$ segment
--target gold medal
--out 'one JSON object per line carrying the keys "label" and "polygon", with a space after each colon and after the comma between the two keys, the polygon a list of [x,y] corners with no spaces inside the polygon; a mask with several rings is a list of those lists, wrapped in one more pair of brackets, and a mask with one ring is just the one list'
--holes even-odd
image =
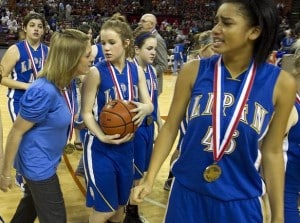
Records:
{"label": "gold medal", "polygon": [[69,143],[64,147],[64,153],[67,154],[72,154],[75,150],[75,148],[73,144]]}
{"label": "gold medal", "polygon": [[215,163],[211,165],[207,166],[203,174],[204,179],[208,182],[212,182],[215,181],[221,176],[222,172],[221,168]]}

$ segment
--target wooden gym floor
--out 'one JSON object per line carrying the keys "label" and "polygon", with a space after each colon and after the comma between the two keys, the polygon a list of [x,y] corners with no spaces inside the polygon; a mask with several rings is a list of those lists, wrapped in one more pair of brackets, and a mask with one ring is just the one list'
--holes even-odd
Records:
{"label": "wooden gym floor", "polygon": [[[59,177],[64,196],[67,212],[67,223],[86,223],[91,209],[85,207],[85,197],[76,183],[76,180],[84,186],[84,181],[82,177],[76,178],[75,176],[75,181],[64,159],[62,158],[61,164],[59,165],[58,172]],[[168,175],[169,167],[169,163],[170,155],[161,169],[156,181],[153,191],[140,206],[140,214],[144,216],[150,223],[158,223],[162,222],[164,215],[165,207],[168,197],[168,192],[163,189],[164,183]],[[14,185],[14,187],[7,193],[0,191],[0,216],[2,216],[6,223],[8,223],[15,211],[19,201],[21,199],[22,195],[20,188]],[[169,73],[164,74],[164,88],[162,93],[159,98],[159,104],[162,117],[163,116],[167,116],[173,93],[176,80],[176,76]],[[2,119],[4,131],[4,147],[6,142],[6,138],[12,124],[7,109],[7,98],[6,96],[7,88],[3,86],[0,86],[0,107],[2,114]],[[75,152],[67,156],[71,168],[76,169],[79,160],[82,152],[76,150]],[[37,219],[35,222],[39,222]]]}

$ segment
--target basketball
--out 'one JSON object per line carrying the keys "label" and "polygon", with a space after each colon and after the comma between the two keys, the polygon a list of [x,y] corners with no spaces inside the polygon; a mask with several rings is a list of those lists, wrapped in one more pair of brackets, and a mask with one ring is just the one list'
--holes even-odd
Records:
{"label": "basketball", "polygon": [[117,99],[119,100],[113,100],[106,104],[102,109],[99,116],[99,123],[102,130],[105,134],[109,135],[120,134],[120,138],[124,137],[125,136],[130,133],[134,133],[137,128],[137,126],[132,122],[132,118],[137,114],[129,111],[137,107],[135,105],[129,101],[125,101],[121,100]]}

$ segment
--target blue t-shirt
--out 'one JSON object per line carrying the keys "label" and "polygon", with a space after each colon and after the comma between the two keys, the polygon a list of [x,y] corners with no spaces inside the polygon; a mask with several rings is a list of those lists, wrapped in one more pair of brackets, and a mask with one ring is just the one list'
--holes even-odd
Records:
{"label": "blue t-shirt", "polygon": [[43,77],[38,79],[30,86],[21,99],[20,104],[20,109],[19,113],[22,118],[28,121],[35,123],[35,125],[23,135],[15,160],[15,168],[25,177],[31,180],[44,180],[54,175],[61,158],[62,153],[67,141],[69,128],[71,120],[71,114],[65,99],[60,90],[45,78]]}

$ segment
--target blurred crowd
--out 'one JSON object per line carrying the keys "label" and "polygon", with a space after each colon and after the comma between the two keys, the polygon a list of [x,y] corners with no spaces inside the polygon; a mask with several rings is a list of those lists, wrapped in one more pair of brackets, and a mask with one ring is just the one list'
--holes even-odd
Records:
{"label": "blurred crowd", "polygon": [[[180,0],[158,1],[160,0],[146,1],[114,0],[94,1],[81,0],[77,1],[73,0],[36,0],[30,1],[22,0],[18,1],[14,7],[9,6],[7,1],[2,1],[0,11],[1,15],[0,38],[0,45],[8,46],[23,38],[22,25],[22,19],[28,12],[32,11],[42,13],[45,17],[48,23],[45,33],[44,42],[48,43],[53,32],[60,31],[70,27],[75,28],[84,23],[89,24],[93,30],[93,38],[97,43],[98,39],[98,33],[103,22],[115,12],[120,12],[126,15],[130,24],[135,28],[140,15],[146,12],[151,12],[157,16],[158,22],[158,30],[165,40],[168,49],[173,49],[178,40],[184,40],[185,50],[186,54],[194,44],[194,35],[210,29],[213,25],[214,17],[214,13],[216,9],[217,0],[207,0],[209,1],[200,0],[194,1],[188,0],[178,1]],[[300,20],[295,24],[290,24],[286,16],[282,15],[282,21],[280,25],[281,31],[279,34],[276,50],[282,49],[286,49],[299,37],[300,29]],[[277,7],[282,14],[282,4]]]}

